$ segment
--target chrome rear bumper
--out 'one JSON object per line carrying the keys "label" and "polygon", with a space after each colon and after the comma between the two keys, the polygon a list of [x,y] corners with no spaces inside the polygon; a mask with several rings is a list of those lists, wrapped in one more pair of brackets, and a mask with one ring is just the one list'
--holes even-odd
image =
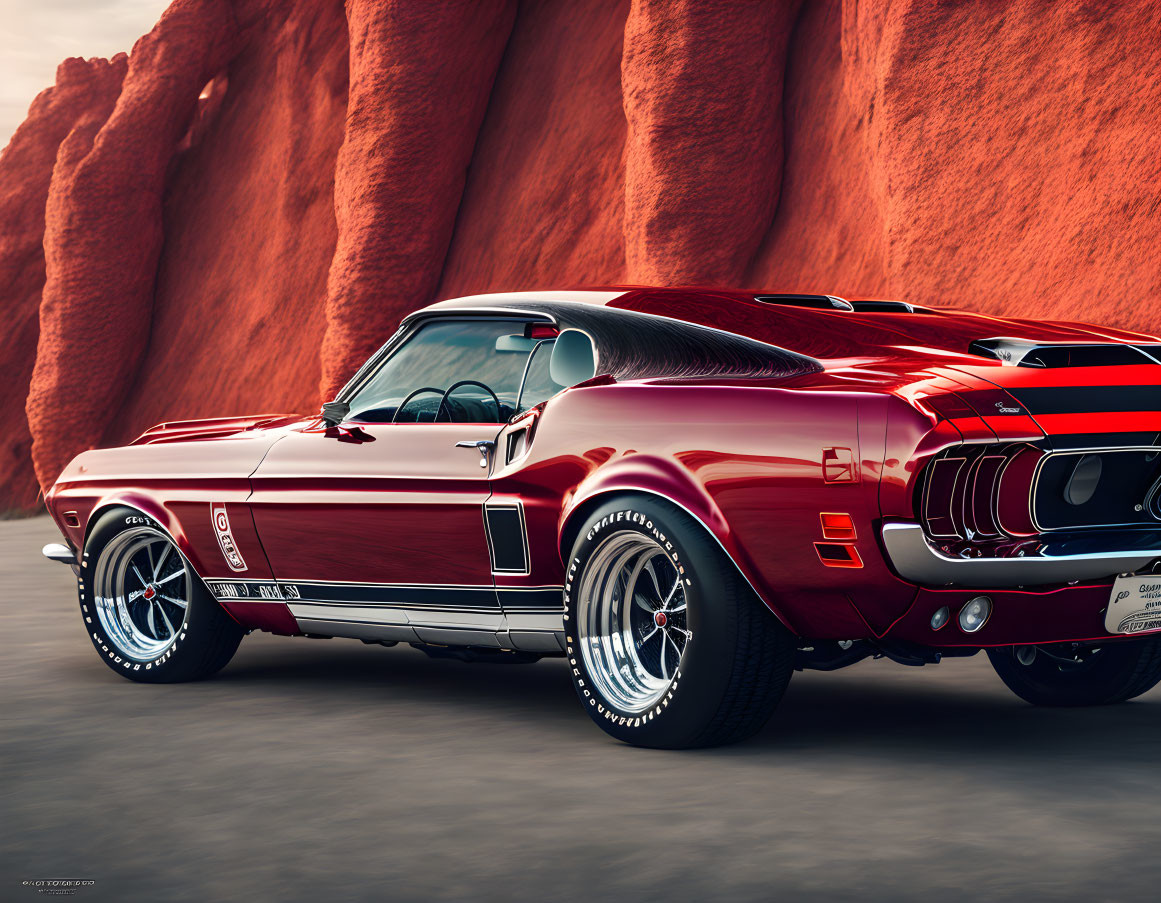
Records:
{"label": "chrome rear bumper", "polygon": [[[890,563],[902,579],[918,584],[935,586],[954,585],[967,587],[994,588],[1049,584],[1098,579],[1141,570],[1161,556],[1161,536],[1154,534],[1137,534],[1127,543],[1124,534],[1086,537],[1079,539],[1062,539],[1045,543],[1036,554],[1022,557],[996,558],[957,558],[943,554],[926,538],[920,525],[908,523],[887,523],[882,528],[883,543]],[[1125,544],[1131,544],[1148,547],[1125,548]]]}

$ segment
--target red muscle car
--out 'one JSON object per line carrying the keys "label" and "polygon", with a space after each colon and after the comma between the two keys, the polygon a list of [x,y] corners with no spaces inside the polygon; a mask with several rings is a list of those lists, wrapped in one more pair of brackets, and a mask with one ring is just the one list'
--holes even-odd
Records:
{"label": "red muscle car", "polygon": [[1080,705],[1121,702],[1145,693],[1161,674],[1161,339],[1100,327],[991,317],[880,300],[637,287],[624,289],[499,294],[449,300],[413,313],[318,416],[259,416],[162,423],[123,448],[87,450],[68,465],[45,499],[67,542],[44,551],[76,569],[84,627],[104,663],[132,681],[165,682],[206,677],[227,664],[245,632],[351,638],[479,661],[518,662],[563,655],[585,711],[614,738],[650,747],[688,747],[734,741],[756,732],[775,708],[794,669],[836,669],[873,656],[916,665],[985,650],[1003,682],[1031,704]]}

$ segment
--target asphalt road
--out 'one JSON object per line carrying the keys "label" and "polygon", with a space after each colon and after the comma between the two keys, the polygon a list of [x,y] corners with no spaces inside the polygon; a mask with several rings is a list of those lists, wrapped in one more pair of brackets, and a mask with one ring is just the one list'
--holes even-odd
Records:
{"label": "asphalt road", "polygon": [[734,748],[692,752],[641,751],[617,744],[589,723],[558,662],[505,666],[431,660],[415,650],[253,634],[219,678],[198,684],[154,686],[127,683],[102,665],[84,636],[68,569],[39,559],[39,547],[56,536],[49,520],[0,522],[0,620],[2,692],[0,847],[0,901],[39,899],[22,881],[49,878],[92,879],[74,899],[126,901],[528,899],[716,900],[1019,899],[1157,900],[1161,895],[1161,690],[1131,704],[1104,710],[1034,710],[1009,695],[981,656],[917,670],[869,661],[840,673],[796,675],[781,709],[759,738]]}

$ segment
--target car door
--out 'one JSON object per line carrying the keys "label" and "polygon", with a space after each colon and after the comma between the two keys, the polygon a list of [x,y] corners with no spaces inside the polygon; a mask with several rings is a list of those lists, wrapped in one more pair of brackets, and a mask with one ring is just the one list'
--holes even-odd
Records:
{"label": "car door", "polygon": [[495,438],[516,409],[525,364],[535,341],[525,337],[526,325],[521,319],[439,317],[419,323],[343,397],[351,407],[343,422],[331,427],[320,421],[288,434],[273,447],[251,478],[253,518],[273,571],[296,618],[308,632],[461,644],[495,643],[494,634],[504,621],[492,579],[493,564],[484,518]]}

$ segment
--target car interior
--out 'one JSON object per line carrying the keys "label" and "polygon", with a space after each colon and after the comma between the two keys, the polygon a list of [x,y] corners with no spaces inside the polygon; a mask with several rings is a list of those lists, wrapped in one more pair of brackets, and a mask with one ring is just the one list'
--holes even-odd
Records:
{"label": "car interior", "polygon": [[380,366],[351,399],[348,421],[368,423],[504,423],[567,388],[594,376],[596,353],[589,335],[573,328],[559,332],[548,324],[497,319],[448,319],[422,323]]}

